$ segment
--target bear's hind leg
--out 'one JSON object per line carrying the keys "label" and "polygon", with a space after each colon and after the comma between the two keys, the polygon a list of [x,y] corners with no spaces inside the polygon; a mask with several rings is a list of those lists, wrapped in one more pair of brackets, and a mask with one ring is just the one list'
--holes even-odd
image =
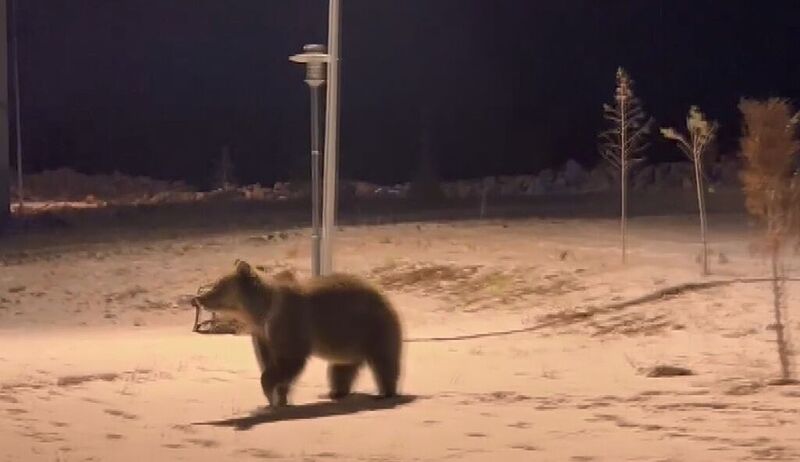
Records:
{"label": "bear's hind leg", "polygon": [[334,400],[342,399],[350,394],[353,383],[361,366],[360,362],[353,364],[330,364],[328,367],[328,375],[330,387],[329,397]]}
{"label": "bear's hind leg", "polygon": [[382,355],[371,358],[368,362],[377,383],[379,394],[381,398],[387,398],[396,396],[397,392],[397,384],[399,377],[399,357],[396,355]]}

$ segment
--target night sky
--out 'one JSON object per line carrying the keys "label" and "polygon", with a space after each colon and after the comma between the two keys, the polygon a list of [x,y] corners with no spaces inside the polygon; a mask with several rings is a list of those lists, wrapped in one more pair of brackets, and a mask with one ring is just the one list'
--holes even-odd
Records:
{"label": "night sky", "polygon": [[[704,0],[342,0],[341,176],[381,182],[406,181],[416,173],[420,148],[427,143],[443,178],[476,177],[491,174],[532,173],[573,158],[590,167],[599,161],[595,137],[603,125],[601,105],[613,97],[615,68],[621,65],[629,70],[646,110],[662,125],[682,125],[690,103],[722,122],[720,152],[734,155],[739,128],[738,98],[784,96],[800,102],[800,1]],[[114,171],[183,180],[205,187],[224,144],[230,147],[240,182],[308,178],[309,108],[303,68],[287,60],[307,43],[327,41],[327,0],[16,0],[19,47],[25,169],[31,171],[67,166],[89,173]],[[653,160],[680,159],[681,154],[657,138],[649,154]]]}

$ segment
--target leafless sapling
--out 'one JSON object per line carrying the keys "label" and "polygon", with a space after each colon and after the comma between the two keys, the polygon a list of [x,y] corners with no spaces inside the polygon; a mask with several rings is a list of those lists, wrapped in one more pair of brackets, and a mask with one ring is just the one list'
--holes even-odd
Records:
{"label": "leafless sapling", "polygon": [[480,211],[480,219],[484,219],[486,214],[487,202],[488,191],[490,186],[490,182],[489,177],[484,177],[481,184]]}
{"label": "leafless sapling", "polygon": [[619,170],[621,201],[620,233],[622,261],[626,262],[627,206],[627,185],[628,175],[633,167],[642,160],[638,155],[642,153],[647,146],[646,138],[654,121],[647,117],[638,98],[633,93],[633,82],[622,67],[617,69],[615,99],[613,105],[604,104],[604,118],[610,122],[611,127],[600,134],[599,152],[614,167]]}
{"label": "leafless sapling", "polygon": [[743,126],[740,147],[744,163],[741,174],[747,209],[764,227],[765,234],[755,247],[771,259],[774,327],[776,334],[776,343],[781,369],[781,377],[776,383],[781,384],[794,383],[791,343],[787,329],[787,313],[784,287],[785,278],[782,254],[785,247],[792,242],[797,243],[797,238],[800,233],[800,180],[796,168],[796,158],[800,150],[800,142],[797,138],[797,119],[789,102],[783,99],[773,98],[763,101],[744,99],[738,104],[743,116]]}
{"label": "leafless sapling", "polygon": [[702,269],[703,275],[709,274],[708,261],[707,226],[707,218],[705,204],[705,191],[703,181],[704,176],[703,167],[705,152],[714,140],[718,126],[716,122],[708,121],[697,106],[692,106],[686,119],[687,135],[683,135],[673,128],[661,128],[661,134],[666,138],[675,141],[680,149],[684,152],[694,165],[695,178],[700,222],[700,236],[702,247]]}
{"label": "leafless sapling", "polygon": [[217,187],[226,190],[233,188],[235,186],[234,169],[229,146],[224,146],[221,151],[221,155],[219,161],[216,166],[216,175],[215,182]]}

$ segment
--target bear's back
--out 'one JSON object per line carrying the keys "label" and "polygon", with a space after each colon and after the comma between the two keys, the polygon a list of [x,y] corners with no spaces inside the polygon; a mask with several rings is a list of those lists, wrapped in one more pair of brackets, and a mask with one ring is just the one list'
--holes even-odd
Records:
{"label": "bear's back", "polygon": [[372,285],[355,276],[340,274],[334,274],[315,279],[308,284],[305,291],[306,306],[314,343],[313,348],[317,354],[333,361],[349,362],[355,359],[362,359],[367,352],[400,342],[401,330],[398,316],[387,299]]}

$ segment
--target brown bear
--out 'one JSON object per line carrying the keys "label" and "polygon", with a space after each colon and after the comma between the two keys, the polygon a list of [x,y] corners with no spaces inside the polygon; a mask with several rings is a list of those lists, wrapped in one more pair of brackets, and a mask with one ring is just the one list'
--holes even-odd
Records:
{"label": "brown bear", "polygon": [[402,330],[398,314],[380,291],[361,279],[351,275],[339,274],[318,277],[303,283],[296,280],[292,274],[280,274],[269,280],[261,279],[247,262],[237,261],[235,271],[221,278],[206,292],[195,298],[194,302],[211,312],[234,317],[244,321],[250,328],[257,358],[262,371],[261,380],[262,388],[272,408],[286,405],[290,386],[303,369],[309,356],[313,355],[327,361],[331,399],[340,399],[348,395],[360,367],[365,363],[370,367],[377,382],[380,397],[396,396],[402,349]]}

